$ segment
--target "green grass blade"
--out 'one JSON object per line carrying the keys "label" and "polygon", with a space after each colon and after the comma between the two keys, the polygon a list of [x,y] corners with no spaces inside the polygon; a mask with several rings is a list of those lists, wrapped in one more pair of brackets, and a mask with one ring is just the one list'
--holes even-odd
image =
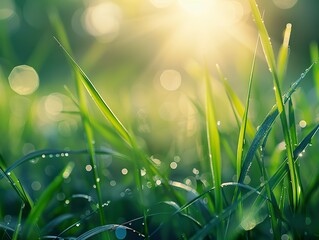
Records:
{"label": "green grass blade", "polygon": [[[219,214],[223,211],[223,203],[221,187],[221,157],[220,144],[220,140],[215,113],[215,110],[212,90],[211,79],[207,68],[206,71],[206,120],[207,136],[209,155],[211,172],[215,188],[215,205],[216,213]],[[219,227],[217,230],[217,238],[222,240],[223,234],[223,227]]]}
{"label": "green grass blade", "polygon": [[258,40],[256,46],[255,50],[249,80],[248,91],[246,99],[245,109],[242,118],[238,140],[237,149],[237,160],[236,158],[237,165],[236,172],[238,180],[239,178],[242,166],[243,154],[244,147],[246,134],[247,126],[250,130],[248,135],[253,136],[254,132],[252,125],[248,119],[248,114],[250,99],[251,92],[252,86],[253,76],[255,65],[256,56],[258,45]]}
{"label": "green grass blade", "polygon": [[293,146],[296,146],[298,142],[297,137],[296,127],[294,106],[293,105],[292,98],[290,98],[288,102],[288,109],[289,127],[290,133]]}
{"label": "green grass blade", "polygon": [[9,167],[7,170],[3,170],[5,169],[5,163],[3,158],[1,154],[0,155],[0,174],[1,172],[0,178],[0,182],[2,178],[7,178],[10,183],[12,187],[16,192],[25,205],[31,208],[33,207],[33,202],[29,195],[25,190],[21,184],[19,180],[15,175],[15,174],[9,171],[8,172]]}
{"label": "green grass blade", "polygon": [[278,75],[279,81],[281,84],[283,80],[285,75],[288,63],[289,47],[289,43],[291,32],[292,25],[289,22],[286,26],[286,28],[284,34],[284,38],[283,43],[279,51],[277,63]]}
{"label": "green grass blade", "polygon": [[221,159],[220,144],[220,140],[215,113],[215,110],[213,96],[211,83],[211,79],[207,69],[206,76],[206,114],[207,134],[208,148],[209,146],[210,164],[212,177],[214,182],[214,186],[216,187],[216,196],[215,201],[217,213],[222,212],[222,207],[221,182]]}
{"label": "green grass blade", "polygon": [[[314,42],[313,41],[310,45],[310,50],[311,60],[313,63],[317,63],[319,59],[319,54],[318,43]],[[313,68],[313,74],[314,82],[316,90],[317,97],[319,100],[319,66],[318,64],[314,64],[316,65]]]}
{"label": "green grass blade", "polygon": [[132,145],[132,141],[131,137],[129,133],[122,123],[119,120],[108,105],[106,103],[101,96],[92,83],[88,77],[76,62],[71,56],[69,53],[55,37],[55,39],[61,47],[63,50],[65,54],[70,61],[76,73],[77,71],[81,76],[81,81],[100,111],[101,111],[103,115],[111,124],[117,131],[120,136],[131,146]]}
{"label": "green grass blade", "polygon": [[65,179],[67,179],[70,175],[74,167],[74,163],[73,162],[69,162],[67,166],[63,170],[50,184],[41,195],[37,202],[35,204],[28,216],[24,225],[23,231],[22,235],[23,235],[25,239],[35,239],[37,235],[36,231],[38,220],[41,215],[47,206],[49,202],[53,199],[54,195],[58,191]]}

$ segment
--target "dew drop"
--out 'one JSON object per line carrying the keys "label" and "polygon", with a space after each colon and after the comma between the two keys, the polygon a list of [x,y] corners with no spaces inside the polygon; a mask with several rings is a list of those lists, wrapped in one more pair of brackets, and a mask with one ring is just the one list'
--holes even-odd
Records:
{"label": "dew drop", "polygon": [[161,180],[157,179],[159,180],[156,180],[156,185],[159,186],[161,185]]}
{"label": "dew drop", "polygon": [[171,162],[170,165],[171,170],[172,169],[176,169],[177,167],[177,163],[175,162]]}
{"label": "dew drop", "polygon": [[67,206],[70,202],[71,201],[67,199],[66,201],[65,199],[65,203]]}
{"label": "dew drop", "polygon": [[79,227],[80,225],[80,223],[78,223],[77,222],[76,227]]}
{"label": "dew drop", "polygon": [[97,183],[100,182],[100,178],[97,178],[96,181]]}
{"label": "dew drop", "polygon": [[198,175],[199,174],[199,170],[195,168],[193,168],[192,172],[194,173],[192,174]]}
{"label": "dew drop", "polygon": [[301,73],[301,76],[299,77],[304,78],[305,77],[305,73]]}
{"label": "dew drop", "polygon": [[127,175],[128,173],[128,169],[127,168],[123,168],[121,171],[121,172],[123,175]]}
{"label": "dew drop", "polygon": [[42,154],[41,157],[44,158],[46,157],[45,154]]}
{"label": "dew drop", "polygon": [[93,188],[96,189],[96,185],[94,183]]}
{"label": "dew drop", "polygon": [[65,157],[68,157],[69,155],[69,153],[65,153]]}
{"label": "dew drop", "polygon": [[125,228],[121,226],[120,226],[116,228],[115,233],[117,239],[121,240],[125,238],[127,234],[127,232],[126,228]]}
{"label": "dew drop", "polygon": [[85,166],[85,170],[88,172],[90,172],[92,170],[92,166],[89,164]]}

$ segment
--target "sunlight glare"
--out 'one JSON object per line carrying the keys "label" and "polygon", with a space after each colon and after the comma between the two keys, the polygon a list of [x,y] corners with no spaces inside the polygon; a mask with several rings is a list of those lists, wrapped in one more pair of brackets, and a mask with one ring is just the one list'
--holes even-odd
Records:
{"label": "sunlight glare", "polygon": [[215,25],[224,26],[228,26],[240,20],[243,15],[243,7],[241,3],[235,0],[226,1],[218,0],[179,0],[179,4],[184,11],[189,14],[193,21],[197,22],[199,25],[203,25],[207,30],[211,24]]}
{"label": "sunlight glare", "polygon": [[151,4],[157,8],[165,8],[171,5],[172,4],[172,0],[150,0]]}

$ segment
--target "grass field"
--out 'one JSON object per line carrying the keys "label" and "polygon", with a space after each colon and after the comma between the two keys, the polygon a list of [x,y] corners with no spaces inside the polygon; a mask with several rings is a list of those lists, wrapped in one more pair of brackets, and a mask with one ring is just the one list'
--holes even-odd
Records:
{"label": "grass field", "polygon": [[[66,21],[75,3],[56,3],[16,2],[6,0],[0,12],[1,41],[0,64],[0,192],[0,239],[278,239],[319,239],[318,198],[319,175],[318,168],[318,109],[319,89],[318,44],[314,41],[308,48],[310,64],[296,67],[297,62],[290,59],[294,25],[286,22],[280,44],[272,44],[271,27],[267,25],[267,10],[260,9],[254,0],[240,1],[195,3],[191,1],[150,1],[157,10],[143,18],[138,18],[137,11],[146,11],[142,1],[134,0],[124,9],[124,2],[99,1],[91,5],[85,1],[70,21]],[[15,24],[20,24],[19,42],[13,29]],[[21,8],[26,22],[15,20]],[[32,50],[25,46],[36,41]],[[23,25],[33,25],[33,32]],[[76,26],[82,23],[82,33]],[[304,69],[296,75],[295,69]],[[295,68],[288,67],[291,60]],[[35,11],[39,11],[39,15],[31,15]],[[41,29],[42,35],[34,29]]]}

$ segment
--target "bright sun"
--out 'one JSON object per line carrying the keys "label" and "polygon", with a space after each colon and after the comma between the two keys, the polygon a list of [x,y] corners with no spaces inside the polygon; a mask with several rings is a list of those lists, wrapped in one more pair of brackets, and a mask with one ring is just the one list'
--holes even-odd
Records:
{"label": "bright sun", "polygon": [[152,0],[151,3],[158,8],[167,9],[166,13],[161,22],[162,26],[168,25],[171,32],[165,32],[165,41],[163,45],[163,52],[169,53],[173,50],[180,55],[192,52],[201,54],[204,53],[211,53],[214,48],[218,48],[220,44],[225,41],[225,38],[234,37],[241,41],[245,42],[246,40],[242,33],[238,35],[239,31],[244,32],[241,28],[243,18],[247,15],[248,7],[243,5],[243,1],[235,0]]}

